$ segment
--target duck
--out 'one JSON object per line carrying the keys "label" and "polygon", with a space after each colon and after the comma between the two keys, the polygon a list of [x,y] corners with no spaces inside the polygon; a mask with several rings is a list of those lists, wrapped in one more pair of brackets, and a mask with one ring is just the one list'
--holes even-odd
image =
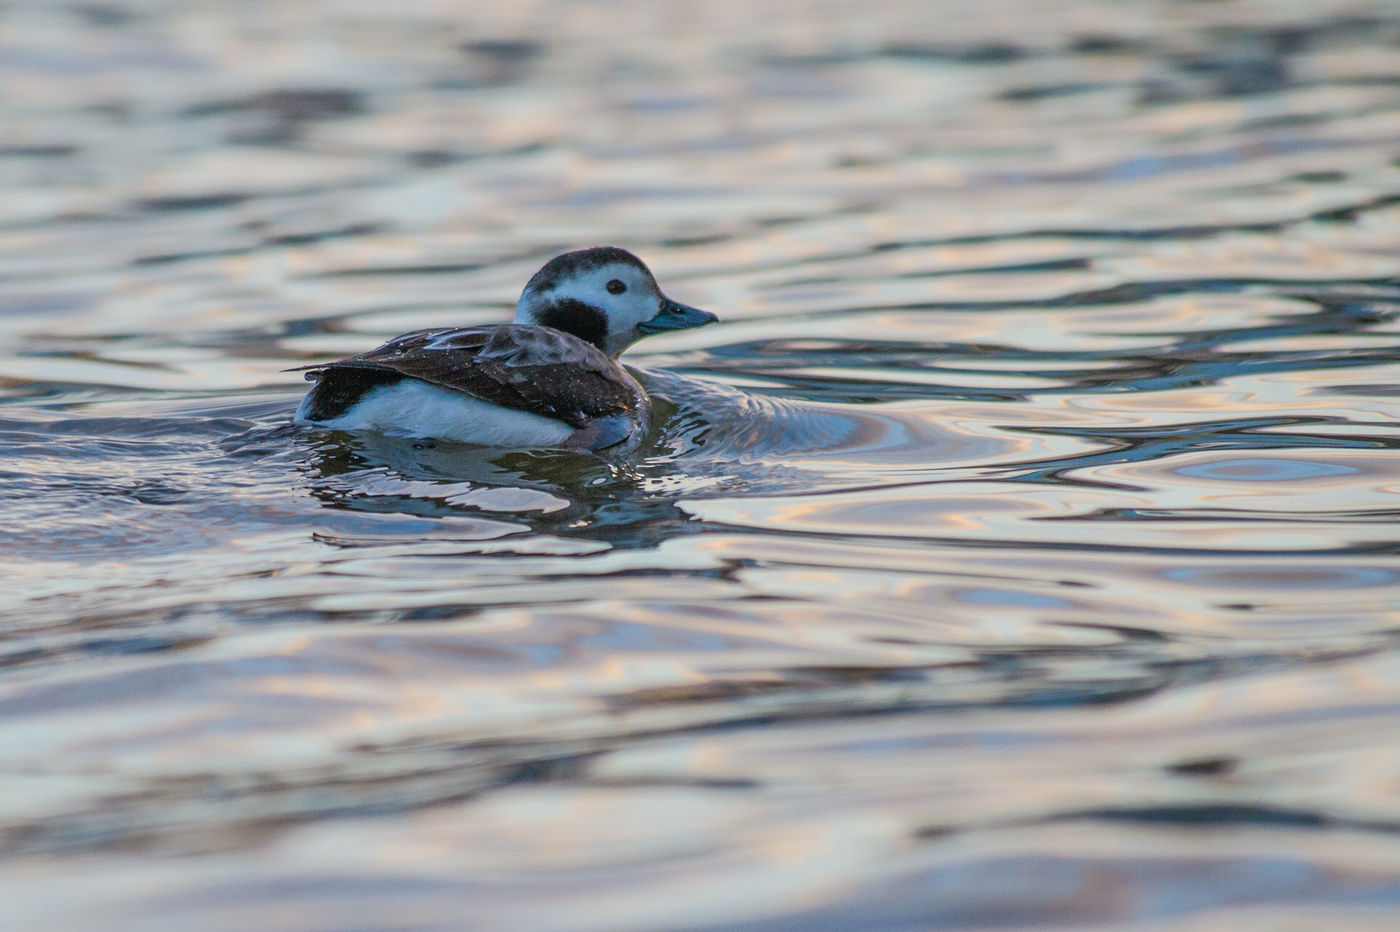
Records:
{"label": "duck", "polygon": [[671,300],[660,289],[649,267],[633,253],[615,246],[598,246],[557,255],[531,276],[517,302],[512,322],[493,325],[418,330],[398,336],[370,351],[336,361],[298,367],[314,385],[295,411],[294,423],[345,431],[370,431],[396,437],[448,441],[492,447],[562,449],[593,452],[633,449],[650,428],[652,404],[644,388],[618,360],[621,353],[644,336],[701,327],[719,320],[715,314]]}

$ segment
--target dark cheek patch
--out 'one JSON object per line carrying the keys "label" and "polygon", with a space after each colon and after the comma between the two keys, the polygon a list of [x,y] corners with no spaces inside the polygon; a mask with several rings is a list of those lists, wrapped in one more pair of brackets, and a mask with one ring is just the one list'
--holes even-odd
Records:
{"label": "dark cheek patch", "polygon": [[535,315],[539,324],[569,333],[604,350],[607,333],[607,318],[601,310],[585,303],[572,299],[562,299],[553,303]]}

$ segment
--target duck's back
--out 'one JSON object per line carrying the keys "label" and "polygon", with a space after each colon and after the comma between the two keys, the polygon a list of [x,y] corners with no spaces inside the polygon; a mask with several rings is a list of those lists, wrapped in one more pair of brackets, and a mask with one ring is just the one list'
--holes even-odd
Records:
{"label": "duck's back", "polygon": [[584,445],[595,449],[645,429],[651,406],[643,388],[614,360],[584,340],[551,328],[519,324],[417,331],[396,338],[367,353],[306,369],[316,384],[297,411],[297,420],[343,429],[368,429],[408,436],[419,436],[501,446],[545,446]]}

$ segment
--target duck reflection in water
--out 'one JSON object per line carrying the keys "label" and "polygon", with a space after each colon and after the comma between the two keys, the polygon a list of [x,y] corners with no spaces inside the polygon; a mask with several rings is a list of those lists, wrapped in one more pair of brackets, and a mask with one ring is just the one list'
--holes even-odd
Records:
{"label": "duck reflection in water", "polygon": [[534,534],[595,541],[619,550],[652,547],[687,530],[693,518],[677,506],[678,496],[658,493],[648,470],[592,454],[565,450],[506,450],[433,440],[412,440],[368,433],[348,434],[337,432],[313,438],[305,470],[313,495],[327,506],[378,514],[392,513],[435,517],[491,515],[517,523]]}

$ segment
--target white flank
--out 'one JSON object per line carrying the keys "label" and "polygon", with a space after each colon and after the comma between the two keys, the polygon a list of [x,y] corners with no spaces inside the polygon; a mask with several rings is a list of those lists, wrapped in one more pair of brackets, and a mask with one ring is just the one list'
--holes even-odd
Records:
{"label": "white flank", "polygon": [[522,411],[504,408],[425,382],[407,379],[397,383],[372,389],[339,418],[311,422],[306,416],[310,401],[309,394],[297,411],[294,420],[342,430],[370,430],[392,436],[438,439],[483,445],[524,448],[562,446],[575,429],[561,421]]}

